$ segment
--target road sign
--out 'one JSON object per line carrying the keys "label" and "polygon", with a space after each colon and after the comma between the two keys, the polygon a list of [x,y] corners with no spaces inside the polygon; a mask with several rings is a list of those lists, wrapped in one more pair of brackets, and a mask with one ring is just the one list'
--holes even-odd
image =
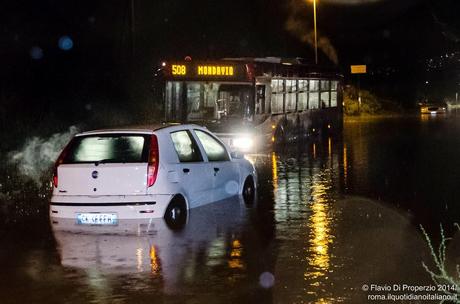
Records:
{"label": "road sign", "polygon": [[353,65],[349,66],[351,67],[351,73],[354,74],[366,74],[367,70],[366,69],[366,65]]}

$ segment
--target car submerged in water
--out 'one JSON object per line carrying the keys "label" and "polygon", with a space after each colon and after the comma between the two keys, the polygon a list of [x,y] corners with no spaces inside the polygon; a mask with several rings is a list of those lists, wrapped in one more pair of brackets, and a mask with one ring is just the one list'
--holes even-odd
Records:
{"label": "car submerged in water", "polygon": [[62,152],[56,162],[53,177],[53,192],[50,204],[50,218],[74,218],[77,224],[102,225],[116,225],[119,219],[135,219],[163,217],[172,224],[185,223],[189,209],[241,194],[247,204],[253,203],[256,195],[257,175],[254,167],[240,152],[230,152],[224,143],[205,128],[192,124],[187,125],[174,125],[145,128],[113,129],[90,131],[75,135]]}

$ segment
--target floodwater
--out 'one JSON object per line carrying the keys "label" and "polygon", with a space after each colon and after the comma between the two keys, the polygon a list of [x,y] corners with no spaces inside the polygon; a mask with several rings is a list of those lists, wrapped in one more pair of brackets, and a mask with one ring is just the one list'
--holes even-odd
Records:
{"label": "floodwater", "polygon": [[460,116],[412,117],[346,121],[342,138],[328,138],[279,151],[250,156],[257,166],[260,181],[258,203],[247,207],[238,197],[191,210],[187,225],[180,232],[169,229],[163,220],[141,221],[121,221],[117,227],[76,227],[73,221],[49,221],[47,214],[47,190],[10,172],[4,172],[0,186],[0,303],[255,303],[371,303],[370,296],[389,292],[363,290],[363,285],[435,285],[421,263],[435,270],[427,243],[420,227],[424,227],[436,246],[440,240],[440,224],[446,235],[453,238],[447,246],[446,263],[451,270],[460,260],[460,236],[454,225],[460,217]]}

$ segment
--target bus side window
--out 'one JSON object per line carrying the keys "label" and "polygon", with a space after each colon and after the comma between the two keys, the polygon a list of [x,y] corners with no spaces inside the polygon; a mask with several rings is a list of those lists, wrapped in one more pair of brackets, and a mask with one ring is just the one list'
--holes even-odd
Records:
{"label": "bus side window", "polygon": [[271,100],[271,113],[274,114],[278,114],[283,113],[284,83],[285,82],[281,79],[272,79],[272,83],[271,85],[272,89]]}
{"label": "bus side window", "polygon": [[296,108],[296,97],[297,85],[296,80],[286,80],[285,83],[285,93],[286,97],[285,105],[285,109],[286,113],[295,112]]}
{"label": "bus side window", "polygon": [[304,79],[300,79],[298,82],[298,104],[297,108],[299,112],[300,111],[308,110],[308,80]]}
{"label": "bus side window", "polygon": [[265,113],[265,85],[257,85],[256,88],[257,93],[256,102],[256,114],[260,114]]}
{"label": "bus side window", "polygon": [[337,95],[338,85],[338,81],[331,81],[331,107],[337,107]]}
{"label": "bus side window", "polygon": [[315,79],[309,81],[309,101],[308,99],[310,109],[316,109],[320,108],[319,101],[320,88],[319,87],[319,80]]}
{"label": "bus side window", "polygon": [[320,95],[321,103],[321,108],[322,108],[330,107],[330,81],[328,80],[321,80],[320,85],[321,91]]}

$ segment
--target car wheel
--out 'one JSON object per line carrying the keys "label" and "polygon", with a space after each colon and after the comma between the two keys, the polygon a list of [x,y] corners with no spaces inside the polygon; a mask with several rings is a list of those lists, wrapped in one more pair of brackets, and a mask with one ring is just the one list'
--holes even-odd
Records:
{"label": "car wheel", "polygon": [[255,188],[253,178],[249,176],[250,177],[247,177],[244,183],[242,193],[244,201],[247,204],[253,204],[255,199]]}
{"label": "car wheel", "polygon": [[168,227],[174,230],[182,229],[185,226],[187,218],[187,209],[185,201],[182,197],[175,197],[169,204],[164,215],[164,218]]}

